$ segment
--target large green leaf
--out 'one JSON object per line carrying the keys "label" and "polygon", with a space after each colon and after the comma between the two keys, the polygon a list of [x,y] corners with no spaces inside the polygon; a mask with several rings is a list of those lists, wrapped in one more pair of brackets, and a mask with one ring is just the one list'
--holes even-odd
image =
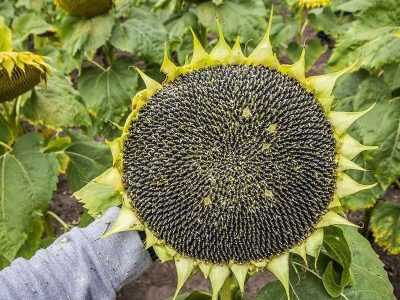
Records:
{"label": "large green leaf", "polygon": [[359,62],[362,67],[372,70],[381,68],[386,64],[396,63],[400,62],[400,38],[394,34],[400,31],[400,8],[397,0],[387,0],[385,1],[374,1],[363,7],[358,6],[357,9],[362,11],[358,13],[356,20],[350,26],[350,28],[346,28],[343,34],[339,36],[335,50],[330,60],[330,64],[333,68],[338,69],[357,61]]}
{"label": "large green leaf", "polygon": [[129,52],[139,57],[144,58],[149,61],[160,64],[162,61],[164,44],[167,39],[167,31],[159,18],[148,11],[137,8],[131,12],[128,18],[118,24],[114,30],[110,41],[112,45],[121,50]]}
{"label": "large green leaf", "polygon": [[204,26],[216,32],[216,17],[218,17],[223,25],[223,29],[227,38],[232,41],[238,36],[240,36],[242,41],[246,42],[250,40],[257,41],[261,40],[261,33],[266,29],[265,16],[268,15],[262,0],[234,0],[230,1],[224,1],[220,6],[210,2],[203,3],[196,7],[195,12],[199,19],[199,22]]}
{"label": "large green leaf", "polygon": [[69,185],[72,191],[77,191],[112,165],[112,158],[110,150],[108,146],[102,143],[96,142],[87,137],[73,133],[72,136],[72,144],[65,149],[65,152],[70,159],[69,165],[67,171],[67,176]]}
{"label": "large green leaf", "polygon": [[372,248],[369,242],[354,228],[346,226],[338,226],[342,229],[344,237],[346,240],[351,252],[351,262],[350,269],[352,276],[352,282],[351,286],[345,290],[345,295],[350,299],[359,299],[394,300],[393,288],[384,269],[384,264],[379,259],[377,255]]}
{"label": "large green leaf", "polygon": [[16,18],[13,23],[13,29],[14,39],[19,42],[23,41],[31,34],[39,34],[54,30],[53,26],[46,22],[42,16],[38,13],[34,12],[23,14]]}
{"label": "large green leaf", "polygon": [[84,58],[92,59],[97,49],[105,44],[110,37],[115,21],[112,15],[102,15],[91,18],[85,19],[84,18],[66,17],[61,24],[58,32],[59,32],[63,44],[63,48],[68,54],[81,60]]}
{"label": "large green leaf", "polygon": [[83,100],[91,113],[97,118],[101,118],[103,121],[110,120],[118,122],[123,118],[130,109],[131,98],[135,95],[137,86],[137,74],[132,67],[133,61],[126,59],[119,59],[110,67],[106,69],[102,69],[98,67],[84,68],[78,80],[78,88]]}
{"label": "large green leaf", "polygon": [[[338,299],[359,300],[394,300],[393,288],[383,267],[383,265],[367,240],[358,233],[356,229],[345,226],[340,226],[345,240],[351,252],[351,262],[349,268],[352,280],[351,285],[345,288],[342,294]],[[298,272],[293,274],[291,281],[293,290],[292,295],[293,299],[304,300],[314,299],[323,300],[332,299],[325,290],[320,276],[316,273],[306,272],[297,268]],[[279,282],[273,282],[265,286],[256,298],[258,300],[286,300],[285,292],[282,286]]]}
{"label": "large green leaf", "polygon": [[370,223],[370,227],[373,233],[375,239],[378,244],[382,247],[387,250],[394,255],[400,254],[400,205],[396,203],[386,202],[380,202],[374,209],[371,216]]}
{"label": "large green leaf", "polygon": [[17,254],[18,257],[23,257],[28,259],[32,257],[36,251],[40,248],[41,244],[41,240],[43,236],[44,232],[44,221],[42,216],[38,215],[36,215],[32,220],[30,227],[28,228],[27,237],[26,241],[19,250]]}
{"label": "large green leaf", "polygon": [[6,0],[0,0],[0,6],[1,16],[4,17],[7,22],[9,21],[14,17],[15,9],[10,1]]}
{"label": "large green leaf", "polygon": [[16,255],[26,240],[31,231],[32,222],[36,211],[45,211],[54,191],[58,180],[57,172],[58,164],[53,154],[45,154],[41,152],[42,140],[40,136],[36,134],[28,134],[21,137],[16,143],[12,152],[8,152],[0,156],[0,252],[4,259],[11,261]]}
{"label": "large green leaf", "polygon": [[31,121],[45,124],[47,126],[56,128],[78,126],[89,126],[91,122],[88,112],[83,104],[79,100],[79,94],[72,86],[68,78],[67,78],[59,74],[57,75],[50,76],[47,86],[48,87],[40,86],[34,90],[31,97],[27,102],[24,108],[24,113]]}

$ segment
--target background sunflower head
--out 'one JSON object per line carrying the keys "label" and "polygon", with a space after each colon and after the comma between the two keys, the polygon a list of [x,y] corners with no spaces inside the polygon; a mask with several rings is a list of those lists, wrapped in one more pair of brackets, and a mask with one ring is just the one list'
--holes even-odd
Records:
{"label": "background sunflower head", "polygon": [[50,68],[41,56],[26,51],[22,52],[17,52],[12,50],[11,33],[10,29],[4,24],[3,20],[0,20],[0,30],[2,34],[2,39],[0,45],[0,102],[9,101],[30,90],[36,85],[42,81],[46,81]]}
{"label": "background sunflower head", "polygon": [[112,8],[113,2],[112,0],[55,0],[56,5],[64,10],[69,14],[73,16],[90,18],[103,14],[107,12]]}
{"label": "background sunflower head", "polygon": [[299,0],[298,2],[300,6],[307,8],[313,8],[324,7],[330,5],[331,1],[332,0]]}

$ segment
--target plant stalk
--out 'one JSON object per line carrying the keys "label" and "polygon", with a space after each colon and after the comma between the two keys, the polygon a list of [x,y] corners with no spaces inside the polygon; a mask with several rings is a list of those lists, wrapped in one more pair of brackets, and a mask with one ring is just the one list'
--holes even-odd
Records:
{"label": "plant stalk", "polygon": [[221,289],[219,296],[219,299],[222,300],[234,300],[235,298],[235,296],[239,288],[235,279],[232,275],[225,281],[225,282]]}

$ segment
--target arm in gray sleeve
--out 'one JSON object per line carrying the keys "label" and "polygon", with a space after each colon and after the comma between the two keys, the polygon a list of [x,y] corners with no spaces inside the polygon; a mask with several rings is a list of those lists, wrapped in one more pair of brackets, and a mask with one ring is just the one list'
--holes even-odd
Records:
{"label": "arm in gray sleeve", "polygon": [[77,300],[86,299],[103,300],[115,299],[116,293],[125,283],[138,277],[151,263],[150,255],[144,248],[139,235],[135,232],[128,232],[118,233],[104,239],[100,238],[110,224],[117,216],[119,209],[115,207],[108,210],[104,216],[83,229],[75,228],[60,237],[47,249],[38,251],[31,260],[16,259],[11,265],[0,272],[0,300],[7,300],[51,300],[65,299]]}

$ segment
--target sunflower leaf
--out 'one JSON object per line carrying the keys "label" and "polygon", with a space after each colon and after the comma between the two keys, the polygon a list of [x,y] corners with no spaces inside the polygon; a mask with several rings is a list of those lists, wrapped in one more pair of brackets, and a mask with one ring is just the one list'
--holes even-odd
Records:
{"label": "sunflower leaf", "polygon": [[[54,154],[45,154],[40,151],[43,144],[43,139],[37,134],[31,133],[23,136],[18,139],[12,152],[5,153],[0,158],[0,183],[1,187],[0,208],[0,251],[2,258],[8,261],[13,260],[24,244],[31,235],[35,212],[40,212],[45,210],[52,197],[53,192],[56,188],[58,178],[57,174],[58,164]],[[29,254],[30,251],[22,249],[22,254]]]}
{"label": "sunflower leaf", "polygon": [[102,143],[96,142],[84,136],[72,132],[72,144],[65,149],[65,154],[69,156],[70,162],[67,171],[67,177],[69,185],[72,191],[77,191],[112,165],[112,156],[109,147]]}
{"label": "sunflower leaf", "polygon": [[110,41],[113,46],[121,50],[126,51],[155,63],[162,63],[164,42],[167,40],[167,32],[164,26],[156,16],[145,10],[137,8],[133,10],[128,17],[123,22],[119,22],[114,30]]}
{"label": "sunflower leaf", "polygon": [[101,69],[97,67],[84,68],[81,75],[78,80],[78,88],[84,102],[92,115],[101,120],[110,120],[118,123],[123,118],[130,108],[131,98],[136,92],[138,76],[136,72],[131,67],[133,63],[127,59],[120,59],[107,69]]}
{"label": "sunflower leaf", "polygon": [[373,209],[370,221],[370,226],[376,241],[379,245],[390,252],[391,254],[396,255],[400,254],[400,205],[395,203],[387,202],[381,202]]}
{"label": "sunflower leaf", "polygon": [[92,59],[97,49],[105,44],[110,37],[115,20],[112,16],[107,14],[87,19],[71,17],[69,16],[63,20],[58,29],[63,45],[64,50],[70,55],[82,61],[85,57]]}
{"label": "sunflower leaf", "polygon": [[253,40],[254,42],[258,41],[261,34],[266,29],[266,24],[264,19],[267,14],[263,1],[259,0],[253,0],[249,1],[245,0],[235,0],[231,1],[224,1],[221,5],[217,5],[211,2],[202,3],[195,8],[195,13],[199,19],[199,21],[203,26],[213,29],[216,33],[217,31],[215,19],[218,17],[222,24],[227,39],[232,41],[239,35],[243,41]]}
{"label": "sunflower leaf", "polygon": [[[329,62],[334,69],[340,69],[358,60],[361,67],[371,70],[376,70],[387,64],[400,62],[400,38],[395,35],[400,29],[400,9],[397,0],[387,0],[385,1],[365,1],[364,5],[360,5],[350,8],[354,11],[358,11],[356,20],[350,24],[350,28],[346,28],[339,37],[336,48]],[[348,11],[349,2],[344,6]]]}
{"label": "sunflower leaf", "polygon": [[[351,285],[347,286],[340,295],[344,298],[350,300],[368,299],[369,300],[394,300],[393,288],[383,267],[383,265],[367,240],[353,228],[345,226],[339,226],[343,234],[343,237],[349,248],[351,253],[351,261],[349,268],[352,280]],[[310,299],[327,300],[332,298],[326,291],[322,282],[314,273],[304,271],[297,267],[297,272],[293,272],[291,283],[296,295],[294,296],[292,291],[293,299],[306,300]],[[273,282],[266,285],[257,296],[256,300],[265,300],[269,299],[280,300],[286,299],[285,292],[282,286],[277,282]]]}
{"label": "sunflower leaf", "polygon": [[31,34],[35,35],[44,33],[48,31],[54,31],[53,26],[46,22],[42,16],[38,13],[34,12],[23,14],[13,20],[13,30],[14,38],[18,44],[25,40]]}
{"label": "sunflower leaf", "polygon": [[80,99],[79,95],[75,89],[71,85],[70,81],[65,77],[61,75],[54,75],[49,77],[47,88],[43,86],[37,87],[34,91],[24,107],[24,113],[31,121],[35,122],[43,123],[50,127],[60,128],[61,127],[86,126],[91,126],[91,121],[88,112],[83,104],[79,101]]}

